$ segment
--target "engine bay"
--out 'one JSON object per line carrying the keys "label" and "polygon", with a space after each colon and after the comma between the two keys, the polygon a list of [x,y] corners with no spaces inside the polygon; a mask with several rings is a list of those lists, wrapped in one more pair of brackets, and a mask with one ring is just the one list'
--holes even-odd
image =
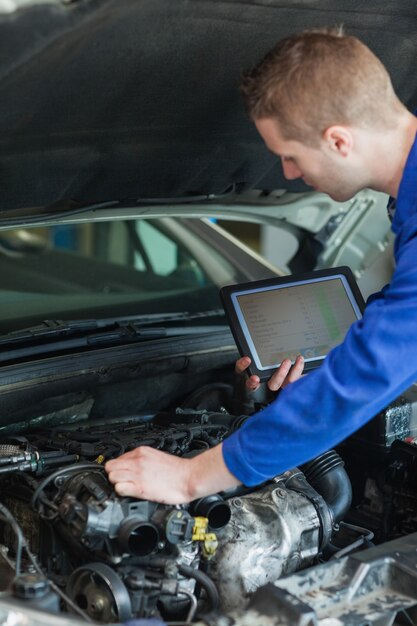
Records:
{"label": "engine bay", "polygon": [[416,483],[417,447],[414,438],[412,401],[403,398],[338,447],[255,488],[239,487],[178,507],[118,496],[107,479],[103,463],[143,444],[181,457],[191,457],[221,442],[270,399],[263,397],[257,403],[242,392],[242,382],[229,376],[228,382],[208,380],[191,391],[182,402],[159,411],[141,411],[108,418],[92,413],[92,403],[87,400],[30,420],[18,421],[4,429],[0,451],[0,581],[14,598],[50,612],[68,612],[99,623],[117,623],[136,618],[158,618],[166,622],[190,623],[216,611],[226,614],[249,603],[253,594],[266,584],[318,564],[337,559],[417,530]]}
{"label": "engine bay", "polygon": [[[102,463],[142,444],[184,457],[190,456],[219,443],[246,419],[222,413],[178,409],[174,414],[140,415],[92,425],[61,426],[10,439],[0,447],[0,476],[3,501],[18,522],[42,568],[57,585],[65,583],[65,592],[75,604],[91,618],[104,623],[157,615],[167,620],[192,619],[200,599],[204,598],[204,610],[235,608],[237,599],[248,595],[266,582],[314,562],[322,546],[328,543],[335,518],[333,510],[311,486],[300,471],[294,471],[254,490],[242,489],[205,498],[185,506],[170,506],[118,497],[106,477]],[[332,466],[341,467],[341,459],[333,453],[323,461],[327,474]],[[14,545],[11,530],[5,527],[3,537],[5,545]],[[349,490],[349,480],[344,475],[339,487]],[[19,594],[26,593],[21,582]]]}

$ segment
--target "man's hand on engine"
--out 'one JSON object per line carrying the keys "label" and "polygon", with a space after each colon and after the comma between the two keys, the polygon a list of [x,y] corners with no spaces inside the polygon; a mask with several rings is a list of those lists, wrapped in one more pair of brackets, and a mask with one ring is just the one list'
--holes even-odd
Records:
{"label": "man's hand on engine", "polygon": [[[126,497],[133,497],[168,504],[181,504],[237,486],[240,482],[228,470],[223,460],[222,446],[219,445],[190,459],[180,458],[143,445],[107,463],[105,468],[117,494]],[[275,391],[300,378],[304,367],[304,360],[300,355],[292,366],[290,359],[285,359],[269,380],[267,386],[271,391]],[[244,374],[251,362],[249,357],[242,357],[235,363],[235,373]],[[256,391],[260,385],[258,376],[250,376],[246,382],[247,391]]]}
{"label": "man's hand on engine", "polygon": [[[303,372],[304,364],[304,360],[302,356],[298,356],[293,366],[290,359],[284,359],[281,364],[270,378],[267,383],[268,388],[274,392],[284,387],[288,384],[294,382],[300,378]],[[247,355],[237,360],[235,366],[235,372],[238,374],[243,374],[247,369],[251,363],[251,359]],[[245,384],[248,391],[255,391],[259,388],[261,383],[259,377],[254,375],[248,377]]]}
{"label": "man's hand on engine", "polygon": [[229,471],[224,463],[221,444],[191,459],[180,458],[143,445],[124,454],[118,458],[107,462],[105,466],[109,479],[114,485],[116,493],[121,496],[138,498],[168,504],[180,504],[236,486],[241,483]]}

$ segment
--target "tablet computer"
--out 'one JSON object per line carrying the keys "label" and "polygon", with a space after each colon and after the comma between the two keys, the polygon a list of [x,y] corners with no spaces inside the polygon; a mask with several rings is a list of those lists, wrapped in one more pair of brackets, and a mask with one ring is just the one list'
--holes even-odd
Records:
{"label": "tablet computer", "polygon": [[331,349],[343,341],[345,335],[352,323],[361,318],[365,303],[352,272],[348,267],[338,267],[299,275],[292,275],[240,284],[225,286],[219,291],[227,317],[240,354],[251,358],[250,374],[257,374],[263,382],[267,380],[285,358],[289,358],[294,362],[298,354],[305,358],[304,372],[318,367]]}

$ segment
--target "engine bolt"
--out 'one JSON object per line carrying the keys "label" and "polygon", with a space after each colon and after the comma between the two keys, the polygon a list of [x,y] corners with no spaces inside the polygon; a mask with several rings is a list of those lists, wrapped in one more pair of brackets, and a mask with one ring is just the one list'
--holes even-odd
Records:
{"label": "engine bolt", "polygon": [[232,501],[232,505],[238,508],[242,507],[242,500],[239,498],[234,498]]}

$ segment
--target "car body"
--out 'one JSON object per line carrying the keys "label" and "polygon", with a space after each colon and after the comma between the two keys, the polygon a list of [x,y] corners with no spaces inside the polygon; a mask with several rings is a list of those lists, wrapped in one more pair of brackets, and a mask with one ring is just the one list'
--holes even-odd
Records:
{"label": "car body", "polygon": [[[0,495],[0,624],[121,623],[133,619],[216,625],[393,624],[399,614],[414,620],[417,556],[415,486],[417,419],[414,387],[335,450],[251,490],[243,487],[179,507],[117,496],[102,470],[105,461],[141,444],[189,458],[221,441],[272,398],[266,389],[248,396],[243,377],[234,374],[237,350],[218,297],[220,286],[341,265],[351,266],[366,297],[390,280],[392,239],[384,195],[366,189],[348,202],[338,203],[298,181],[285,181],[277,159],[268,153],[245,114],[237,92],[240,72],[258,60],[280,37],[303,28],[340,23],[371,46],[391,70],[396,90],[411,109],[417,105],[414,71],[417,25],[415,2],[360,2],[313,0],[259,2],[232,0],[82,0],[76,1],[0,0],[0,294]],[[261,227],[275,248],[290,250],[266,260],[221,228],[224,221],[247,222]]]}

